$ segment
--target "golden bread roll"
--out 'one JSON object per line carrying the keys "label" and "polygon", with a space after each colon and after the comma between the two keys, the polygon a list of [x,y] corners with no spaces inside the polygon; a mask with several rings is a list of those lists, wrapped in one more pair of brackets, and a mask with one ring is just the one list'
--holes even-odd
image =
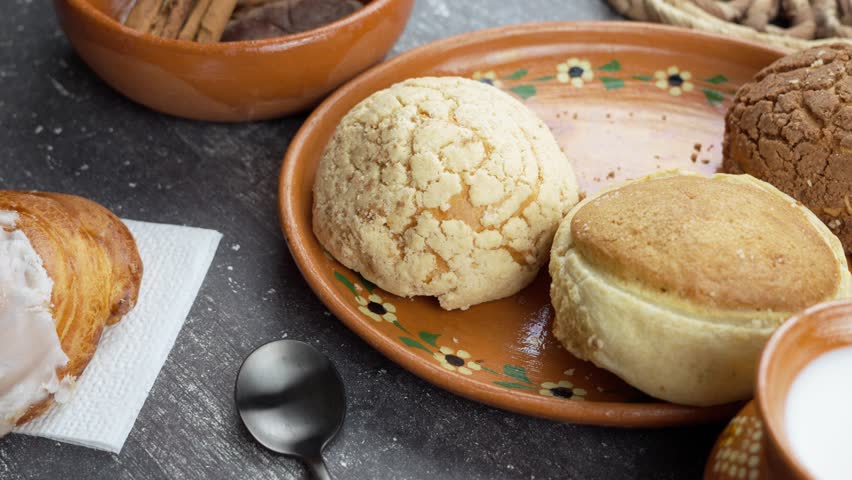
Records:
{"label": "golden bread roll", "polygon": [[134,240],[128,229],[116,216],[96,203],[74,196],[50,193],[0,191],[0,328],[4,332],[0,339],[0,436],[44,412],[56,396],[67,394],[94,354],[104,327],[118,322],[135,304],[144,270]]}
{"label": "golden bread roll", "polygon": [[772,331],[796,311],[823,301],[852,296],[852,283],[841,243],[812,212],[772,186],[747,175],[715,175],[710,178],[678,172],[669,172],[631,181],[584,200],[568,214],[555,235],[550,265],[552,301],[556,311],[555,335],[572,354],[611,371],[649,395],[677,403],[705,406],[745,399],[751,395],[759,353]]}
{"label": "golden bread roll", "polygon": [[319,163],[314,186],[313,229],[319,242],[341,263],[390,293],[401,296],[435,296],[443,309],[466,309],[472,305],[511,296],[529,284],[547,260],[553,235],[562,217],[578,200],[578,189],[573,170],[547,125],[521,102],[493,86],[459,77],[427,77],[407,80],[368,96],[343,117],[330,140]]}

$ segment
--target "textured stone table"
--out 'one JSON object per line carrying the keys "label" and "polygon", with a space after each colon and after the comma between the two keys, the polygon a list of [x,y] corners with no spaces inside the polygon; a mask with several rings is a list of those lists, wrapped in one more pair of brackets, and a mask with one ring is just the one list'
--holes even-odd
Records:
{"label": "textured stone table", "polygon": [[[331,316],[304,282],[288,252],[279,227],[276,206],[276,186],[281,157],[305,116],[244,125],[213,125],[168,118],[130,102],[103,84],[74,54],[54,21],[49,1],[11,0],[0,21],[0,188],[37,189],[81,194],[104,204],[125,218],[219,229],[225,237],[196,304],[120,456],[35,438],[12,436],[0,440],[0,479],[305,479],[300,463],[269,453],[251,441],[236,415],[232,401],[233,382],[241,359],[259,344],[282,337],[308,340],[327,353],[338,366],[347,386],[350,406],[345,426],[326,452],[330,469],[337,479],[401,479],[698,478],[720,425],[655,431],[610,429],[560,424],[508,413],[459,398],[415,377],[378,354]],[[413,17],[394,54],[455,33],[523,21],[608,19],[616,17],[600,0],[418,0]]]}

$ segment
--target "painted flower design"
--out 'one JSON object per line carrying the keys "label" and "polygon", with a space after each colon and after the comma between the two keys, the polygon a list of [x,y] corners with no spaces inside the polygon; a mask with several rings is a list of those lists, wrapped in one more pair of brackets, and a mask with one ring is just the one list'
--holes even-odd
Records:
{"label": "painted flower design", "polygon": [[570,381],[562,380],[557,383],[549,382],[545,382],[541,384],[541,389],[539,390],[539,394],[546,396],[583,401],[587,393],[584,389],[575,387]]}
{"label": "painted flower design", "polygon": [[583,86],[585,82],[594,80],[594,74],[589,61],[576,58],[570,58],[565,62],[557,65],[557,80],[562,83],[569,83],[573,86],[578,88]]}
{"label": "painted flower design", "polygon": [[383,320],[392,323],[397,320],[395,306],[389,303],[384,302],[380,296],[375,294],[370,294],[366,299],[358,295],[356,299],[359,304],[358,310],[374,320],[379,322]]}
{"label": "painted flower design", "polygon": [[472,79],[494,86],[498,88],[502,87],[502,83],[493,70],[482,72],[478,71],[474,73]]}
{"label": "painted flower design", "polygon": [[479,371],[482,367],[478,363],[468,360],[472,357],[469,353],[463,350],[454,350],[448,347],[440,346],[438,352],[433,354],[436,359],[444,368],[450,371],[457,371],[465,375],[470,375],[475,371]]}
{"label": "painted flower design", "polygon": [[678,96],[685,92],[693,91],[694,86],[690,81],[692,77],[691,73],[687,71],[681,71],[675,66],[671,66],[665,71],[660,70],[655,73],[656,80],[655,85],[661,89],[668,90],[671,95]]}

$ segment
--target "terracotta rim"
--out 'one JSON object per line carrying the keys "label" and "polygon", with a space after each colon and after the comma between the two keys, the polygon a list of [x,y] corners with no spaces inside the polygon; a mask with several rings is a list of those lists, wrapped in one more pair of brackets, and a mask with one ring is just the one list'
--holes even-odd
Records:
{"label": "terracotta rim", "polygon": [[801,328],[802,322],[817,321],[824,314],[831,312],[843,312],[852,316],[852,304],[847,300],[840,300],[817,305],[807,309],[786,321],[772,336],[764,349],[759,363],[755,397],[755,404],[759,415],[763,420],[764,425],[772,445],[778,450],[786,464],[794,470],[794,478],[812,478],[812,476],[792,451],[782,430],[782,426],[771,420],[769,401],[765,393],[769,385],[770,366],[775,360],[779,343],[788,335],[795,334],[797,329]]}
{"label": "terracotta rim", "polygon": [[415,48],[367,71],[345,84],[318,106],[308,118],[292,140],[284,158],[279,181],[279,212],[284,234],[293,258],[312,290],[337,318],[374,348],[394,362],[421,378],[441,388],[471,400],[518,413],[574,423],[622,427],[660,427],[713,422],[729,419],[741,409],[744,402],[705,408],[693,407],[661,402],[648,403],[584,402],[549,402],[546,397],[518,399],[517,395],[496,386],[479,384],[470,379],[454,377],[426,363],[419,357],[358,321],[350,306],[342,302],[331,287],[322,281],[323,276],[299,238],[315,238],[311,227],[299,225],[297,212],[293,207],[296,197],[288,186],[297,182],[296,166],[310,142],[311,133],[338,101],[362,85],[379,79],[398,65],[417,61],[420,57],[462,46],[482,43],[508,36],[549,33],[584,33],[595,34],[642,33],[661,34],[683,38],[703,38],[710,42],[724,42],[733,48],[745,46],[783,56],[784,51],[753,42],[663,25],[637,22],[543,22],[506,26],[453,36]]}
{"label": "terracotta rim", "polygon": [[315,38],[328,37],[336,31],[355,24],[387,7],[391,7],[396,0],[372,0],[359,10],[338,20],[304,32],[258,40],[248,40],[229,42],[207,43],[200,43],[191,41],[163,38],[137,31],[126,26],[92,6],[87,0],[64,0],[71,6],[86,16],[118,34],[135,37],[139,40],[153,45],[195,52],[213,52],[220,53],[235,50],[260,50],[269,47],[306,43]]}

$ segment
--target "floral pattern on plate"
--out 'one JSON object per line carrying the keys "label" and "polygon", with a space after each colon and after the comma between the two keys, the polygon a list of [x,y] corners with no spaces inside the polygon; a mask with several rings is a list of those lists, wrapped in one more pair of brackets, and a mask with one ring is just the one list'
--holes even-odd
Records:
{"label": "floral pattern on plate", "polygon": [[688,71],[682,71],[676,66],[671,66],[666,71],[660,70],[655,73],[656,80],[655,84],[659,89],[668,90],[669,94],[675,96],[679,96],[685,92],[690,92],[695,88],[691,80],[693,75]]}
{"label": "floral pattern on plate", "polygon": [[444,346],[440,346],[437,352],[433,354],[442,367],[450,371],[457,371],[462,374],[466,375],[470,375],[475,371],[480,371],[483,366],[473,361],[468,361],[472,356],[466,351],[461,349],[457,350]]}
{"label": "floral pattern on plate", "polygon": [[677,65],[665,66],[650,74],[645,72],[627,73],[619,60],[614,59],[595,68],[590,60],[572,57],[554,66],[556,73],[540,76],[531,75],[529,69],[522,68],[501,76],[493,70],[473,72],[472,78],[496,87],[506,89],[525,100],[537,95],[542,85],[553,82],[557,85],[564,84],[574,88],[580,88],[598,82],[608,91],[622,89],[631,84],[643,84],[650,83],[676,97],[700,91],[709,105],[714,106],[720,105],[737,90],[728,87],[729,81],[725,75],[717,74],[699,79],[694,77],[691,71],[681,70]]}
{"label": "floral pattern on plate", "polygon": [[359,305],[358,309],[366,315],[376,321],[386,321],[392,323],[396,321],[397,319],[395,314],[396,310],[395,306],[389,303],[385,303],[381,297],[372,293],[365,298],[360,296],[356,296],[356,300]]}
{"label": "floral pattern on plate", "polygon": [[569,58],[566,62],[558,64],[556,68],[557,72],[556,77],[559,82],[564,83],[570,83],[573,87],[580,88],[587,82],[591,82],[594,78],[594,73],[589,60],[583,60],[576,58]]}
{"label": "floral pattern on plate", "polygon": [[561,380],[555,383],[553,382],[545,382],[540,385],[539,395],[582,401],[588,392],[584,389],[575,387],[573,383],[567,380]]}
{"label": "floral pattern on plate", "polygon": [[[516,365],[504,364],[501,371],[490,368],[485,360],[474,360],[472,355],[466,349],[447,346],[447,341],[440,345],[437,340],[443,335],[425,331],[420,331],[415,335],[405,327],[397,315],[397,310],[394,304],[386,301],[376,292],[377,287],[361,276],[354,281],[336,270],[333,276],[353,294],[359,312],[377,322],[391,324],[407,335],[399,336],[399,341],[407,347],[427,353],[445,370],[458,374],[468,376],[483,372],[497,379],[491,380],[492,384],[508,389],[524,391],[550,397],[569,400],[582,401],[587,394],[587,390],[576,386],[570,381],[563,379],[555,381],[534,381],[529,378],[527,369]],[[460,344],[459,340],[453,337],[452,344]],[[567,375],[573,375],[573,369],[563,373]]]}

